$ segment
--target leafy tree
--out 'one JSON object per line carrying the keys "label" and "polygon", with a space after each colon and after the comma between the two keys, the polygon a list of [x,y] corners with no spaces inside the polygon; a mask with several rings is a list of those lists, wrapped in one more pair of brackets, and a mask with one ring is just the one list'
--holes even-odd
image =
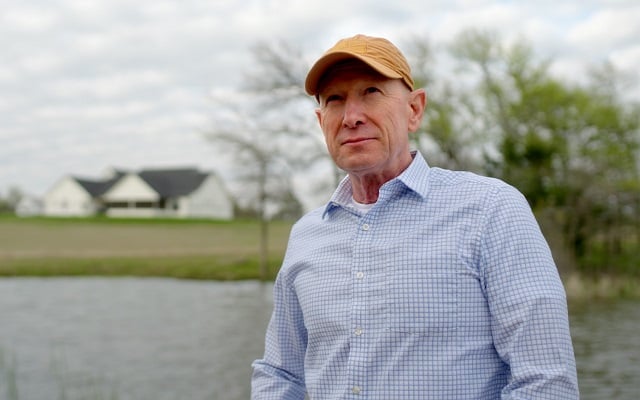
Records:
{"label": "leafy tree", "polygon": [[[551,229],[559,229],[575,260],[583,260],[589,245],[603,236],[609,239],[615,236],[613,231],[624,232],[614,221],[621,222],[622,212],[631,213],[637,195],[628,190],[638,185],[638,133],[639,125],[637,109],[626,109],[615,92],[594,90],[560,82],[549,73],[550,61],[537,61],[531,49],[523,41],[506,48],[491,32],[467,31],[459,36],[452,46],[453,53],[480,78],[472,93],[482,101],[476,110],[484,115],[478,117],[495,137],[496,156],[486,156],[487,173],[500,177],[518,187],[526,196],[536,211],[550,217]],[[609,88],[613,87],[613,74],[600,74],[609,80]]]}
{"label": "leafy tree", "polygon": [[481,169],[476,151],[485,138],[481,131],[473,126],[477,123],[474,103],[464,90],[455,84],[452,80],[445,77],[438,77],[434,71],[437,69],[436,56],[433,47],[427,38],[413,37],[407,45],[407,57],[412,67],[412,73],[416,88],[426,88],[428,103],[422,124],[418,131],[411,137],[414,147],[418,149],[424,154],[431,165],[452,169],[473,170],[477,171]]}

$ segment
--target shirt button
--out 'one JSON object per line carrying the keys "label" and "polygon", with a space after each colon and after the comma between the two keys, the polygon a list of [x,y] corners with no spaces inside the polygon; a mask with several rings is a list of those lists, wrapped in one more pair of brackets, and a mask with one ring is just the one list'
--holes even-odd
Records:
{"label": "shirt button", "polygon": [[360,394],[361,392],[361,388],[358,386],[353,386],[352,389],[352,393],[356,395]]}
{"label": "shirt button", "polygon": [[362,225],[362,230],[367,231],[370,229],[370,225],[365,223],[365,224]]}
{"label": "shirt button", "polygon": [[363,279],[364,277],[364,272],[359,271],[359,272],[356,273],[356,278],[359,279]]}
{"label": "shirt button", "polygon": [[362,335],[363,331],[362,328],[357,328],[354,330],[354,334],[357,336],[358,336]]}

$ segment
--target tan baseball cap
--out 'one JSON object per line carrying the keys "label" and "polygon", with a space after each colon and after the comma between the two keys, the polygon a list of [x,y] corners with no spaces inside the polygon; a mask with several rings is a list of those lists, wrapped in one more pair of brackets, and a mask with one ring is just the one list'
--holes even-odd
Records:
{"label": "tan baseball cap", "polygon": [[396,46],[386,39],[361,35],[357,35],[339,41],[321,56],[311,68],[307,75],[305,82],[305,89],[306,93],[313,96],[317,94],[319,82],[328,70],[338,62],[349,59],[359,59],[384,76],[393,79],[401,79],[412,91],[414,86],[409,64],[404,56]]}

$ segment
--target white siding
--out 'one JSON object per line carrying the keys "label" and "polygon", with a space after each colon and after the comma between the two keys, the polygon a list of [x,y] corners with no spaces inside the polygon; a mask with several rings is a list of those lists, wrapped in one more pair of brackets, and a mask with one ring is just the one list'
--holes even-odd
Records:
{"label": "white siding", "polygon": [[200,187],[188,196],[180,198],[178,203],[179,205],[178,214],[182,217],[197,217],[229,220],[233,218],[233,204],[230,197],[220,179],[214,174],[210,174],[200,186]]}
{"label": "white siding", "polygon": [[154,202],[160,200],[158,193],[139,177],[135,174],[128,174],[122,178],[109,190],[104,194],[103,198],[108,202],[143,202],[141,201]]}
{"label": "white siding", "polygon": [[61,180],[51,189],[44,195],[44,204],[43,211],[44,215],[51,216],[90,216],[96,213],[96,206],[90,194],[79,184],[72,177],[66,177]]}

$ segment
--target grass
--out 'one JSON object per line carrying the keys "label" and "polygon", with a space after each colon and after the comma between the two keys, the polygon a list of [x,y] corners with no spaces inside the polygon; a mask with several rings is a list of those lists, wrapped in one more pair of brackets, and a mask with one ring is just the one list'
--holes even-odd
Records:
{"label": "grass", "polygon": [[[168,277],[190,279],[229,280],[259,279],[259,223],[254,220],[221,221],[201,220],[87,218],[23,218],[0,216],[0,276],[113,276]],[[635,258],[624,261],[634,273],[618,274],[610,270],[593,273],[593,269],[573,272],[563,279],[569,299],[577,303],[597,299],[640,298],[640,280],[637,272],[638,266],[637,255],[633,252]],[[269,265],[270,279],[275,276],[282,260],[292,222],[276,221],[270,224],[269,245]]]}
{"label": "grass", "polygon": [[[0,276],[160,276],[195,279],[237,280],[258,278],[259,225],[257,221],[249,220],[230,221],[158,219],[66,218],[17,218],[0,216]],[[281,262],[291,226],[291,222],[275,221],[270,224],[269,245],[269,265],[272,276]]]}
{"label": "grass", "polygon": [[640,280],[636,277],[603,274],[601,275],[588,275],[581,273],[572,273],[564,279],[564,284],[569,301],[572,305],[579,306],[587,305],[591,301],[604,301],[626,299],[640,299]]}

